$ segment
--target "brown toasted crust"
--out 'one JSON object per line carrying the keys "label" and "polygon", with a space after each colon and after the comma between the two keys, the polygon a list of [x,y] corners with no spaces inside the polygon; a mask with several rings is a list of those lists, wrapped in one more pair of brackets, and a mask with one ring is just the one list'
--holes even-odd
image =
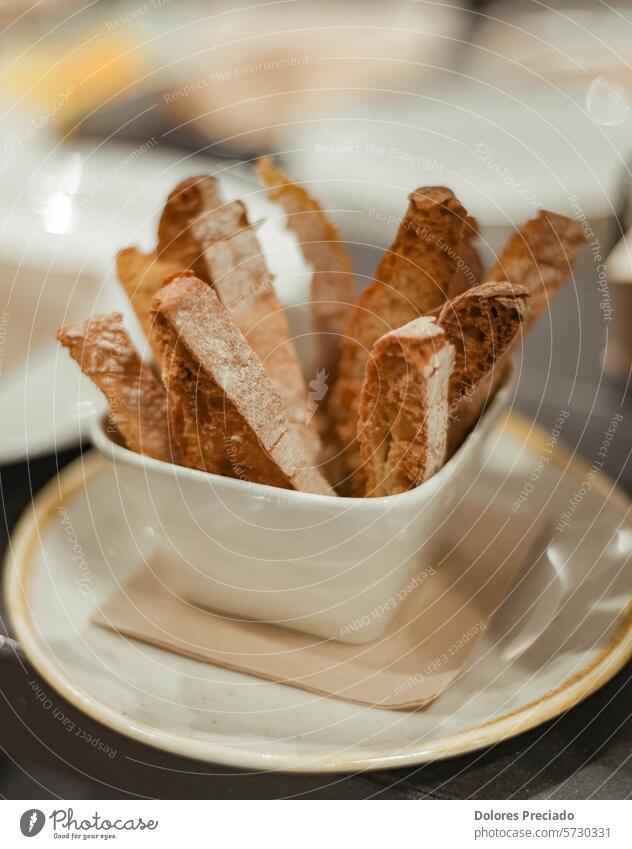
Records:
{"label": "brown toasted crust", "polygon": [[191,268],[204,282],[211,283],[203,252],[213,243],[231,235],[243,226],[243,205],[238,202],[223,202],[216,181],[209,176],[198,176],[183,181],[169,194],[159,222],[157,252],[160,259],[171,262],[179,268]]}
{"label": "brown toasted crust", "polygon": [[513,343],[520,329],[523,317],[526,313],[528,298],[527,290],[523,287],[513,287],[509,282],[482,284],[470,289],[444,305],[437,313],[437,323],[444,331],[448,340],[455,348],[455,363],[450,382],[450,395],[449,400],[451,407],[465,394],[470,392],[493,368],[497,361]]}
{"label": "brown toasted crust", "polygon": [[454,348],[448,343],[445,333],[429,318],[419,318],[379,339],[375,344],[366,366],[366,374],[361,394],[358,436],[363,461],[367,496],[382,496],[403,492],[425,481],[441,467],[445,458],[448,421],[448,392],[454,360]]}
{"label": "brown toasted crust", "polygon": [[[483,283],[507,280],[515,288],[524,287],[528,294],[528,309],[523,323],[526,332],[546,309],[559,288],[570,275],[576,254],[574,249],[586,240],[580,223],[561,215],[543,210],[509,238],[496,264],[484,275]],[[495,368],[470,392],[458,404],[449,433],[448,454],[453,453],[477,422],[485,406],[497,391],[507,372],[511,350],[511,346],[497,363]]]}
{"label": "brown toasted crust", "polygon": [[114,313],[63,326],[57,332],[57,338],[88,377],[97,385],[107,399],[110,419],[130,450],[164,461],[172,461],[172,452],[169,439],[166,392],[149,367],[142,362],[122,322],[122,314]]}
{"label": "brown toasted crust", "polygon": [[452,299],[480,282],[483,273],[481,259],[476,243],[478,235],[478,223],[474,217],[467,215],[464,225],[461,242],[458,251],[457,269],[448,289],[448,298]]}
{"label": "brown toasted crust", "polygon": [[292,418],[297,422],[306,423],[307,389],[301,365],[291,336],[286,314],[276,295],[272,278],[267,268],[257,239],[251,227],[246,227],[231,236],[211,246],[206,253],[206,264],[215,290],[229,315],[263,363],[269,376],[286,402]]}
{"label": "brown toasted crust", "polygon": [[306,445],[316,461],[321,447],[317,431],[306,423],[308,394],[302,369],[291,335],[286,315],[278,299],[253,226],[249,222],[245,207],[241,201],[223,202],[216,181],[210,177],[199,177],[183,181],[169,196],[159,224],[159,254],[194,270],[199,278],[213,286],[220,300],[263,363],[269,376],[284,399],[294,421],[299,425]]}
{"label": "brown toasted crust", "polygon": [[484,276],[484,282],[505,280],[516,286],[524,286],[529,294],[529,312],[526,321],[528,327],[548,309],[549,303],[561,285],[570,277],[576,256],[575,248],[586,240],[580,223],[562,215],[543,210],[509,238],[497,262]]}
{"label": "brown toasted crust", "polygon": [[501,378],[506,368],[505,358],[518,336],[524,317],[527,313],[529,296],[526,289],[504,282],[480,284],[445,304],[441,310],[436,311],[437,322],[445,332],[456,353],[455,364],[451,380],[449,402],[450,418],[447,455],[451,456],[478,419],[488,398],[492,380]]}
{"label": "brown toasted crust", "polygon": [[329,409],[340,442],[345,448],[345,464],[351,474],[359,467],[360,455],[353,445],[356,435],[359,400],[366,362],[373,345],[380,337],[443,304],[457,269],[459,249],[467,216],[465,210],[449,189],[442,187],[419,188],[410,195],[410,204],[393,243],[378,265],[375,280],[360,297],[353,312],[342,343],[339,377],[332,393]]}
{"label": "brown toasted crust", "polygon": [[159,347],[152,333],[150,313],[152,300],[158,290],[163,284],[166,278],[178,270],[177,266],[170,262],[158,259],[155,252],[143,254],[134,247],[130,247],[119,251],[116,257],[116,265],[118,278],[124,289],[151,346],[157,362],[159,361]]}
{"label": "brown toasted crust", "polygon": [[262,182],[268,187],[268,197],[281,205],[287,215],[287,225],[296,235],[306,259],[313,269],[311,288],[312,323],[319,345],[319,366],[325,368],[331,376],[335,370],[341,336],[345,331],[351,310],[356,300],[356,288],[353,264],[339,233],[316,200],[303,187],[293,183],[283,171],[276,166],[271,158],[266,156],[257,161],[256,166]]}
{"label": "brown toasted crust", "polygon": [[310,467],[310,459],[295,426],[291,421],[281,398],[259,360],[214,293],[206,284],[192,276],[182,276],[161,289],[154,300],[155,323],[162,347],[165,379],[170,396],[175,402],[175,412],[182,429],[181,462],[205,470],[242,478],[259,483],[322,494],[335,494],[318,471]]}
{"label": "brown toasted crust", "polygon": [[451,457],[460,446],[468,434],[473,430],[480,418],[486,406],[491,400],[506,377],[510,362],[509,351],[496,362],[495,367],[483,377],[473,389],[465,393],[450,409],[450,423],[448,431],[448,439],[447,458]]}
{"label": "brown toasted crust", "polygon": [[184,347],[178,344],[176,334],[171,335],[157,323],[156,334],[162,346],[163,354],[163,379],[168,391],[168,410],[170,429],[178,449],[180,465],[230,477],[239,477],[238,470],[230,463],[227,451],[226,435],[234,424],[233,408],[226,404],[215,384],[199,373]]}

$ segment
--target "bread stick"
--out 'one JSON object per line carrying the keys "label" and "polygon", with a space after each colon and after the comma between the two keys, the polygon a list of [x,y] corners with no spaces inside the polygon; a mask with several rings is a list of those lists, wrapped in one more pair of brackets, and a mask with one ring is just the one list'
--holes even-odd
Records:
{"label": "bread stick", "polygon": [[418,318],[380,338],[374,345],[368,361],[361,395],[358,437],[363,462],[367,496],[391,495],[405,491],[424,482],[440,468],[445,458],[448,421],[448,393],[454,361],[454,351],[442,329],[430,318]]}
{"label": "bread stick", "polygon": [[94,382],[104,395],[108,403],[110,420],[123,437],[126,445],[130,450],[169,462],[173,459],[168,430],[167,399],[165,390],[148,365],[143,363],[123,325],[121,313],[112,313],[61,327],[57,332],[57,338],[88,377]]}
{"label": "bread stick", "polygon": [[241,201],[223,202],[216,183],[210,176],[183,181],[169,196],[159,224],[158,253],[162,259],[193,270],[199,278],[212,285],[231,318],[261,360],[269,376],[284,399],[293,420],[297,423],[315,462],[322,448],[316,429],[308,424],[308,392],[303,372],[290,331],[285,311],[279,301],[254,228],[249,221],[245,207]]}
{"label": "bread stick", "polygon": [[449,189],[442,187],[419,188],[410,195],[410,204],[393,243],[378,265],[375,279],[360,297],[353,311],[341,347],[339,377],[334,387],[328,409],[334,423],[340,443],[345,449],[345,466],[351,475],[360,466],[360,455],[354,444],[356,435],[360,392],[364,378],[365,366],[373,345],[384,334],[428,313],[445,302],[451,284],[458,269],[459,250],[467,217],[466,211]]}
{"label": "bread stick", "polygon": [[488,398],[492,381],[502,379],[506,370],[506,357],[518,336],[528,308],[528,295],[526,289],[505,282],[482,284],[468,290],[436,311],[437,321],[456,350],[455,365],[450,383],[449,404],[450,418],[448,436],[447,457],[451,456],[477,421]]}
{"label": "bread stick", "polygon": [[179,425],[179,447],[181,463],[203,470],[245,479],[258,483],[321,494],[335,494],[317,469],[310,467],[311,459],[284,403],[258,358],[211,288],[191,275],[183,275],[161,289],[154,300],[154,319],[163,355],[164,378],[175,412],[172,417]]}
{"label": "bread stick", "polygon": [[455,364],[450,383],[450,395],[449,400],[451,407],[465,394],[470,392],[494,367],[497,361],[513,343],[520,329],[523,318],[527,311],[528,295],[525,287],[515,287],[506,282],[482,284],[468,290],[445,304],[436,314],[437,323],[444,331],[448,340],[455,347]]}
{"label": "bread stick", "polygon": [[562,215],[542,210],[509,238],[498,260],[484,276],[483,282],[507,281],[513,285],[525,287],[529,295],[529,309],[526,321],[527,329],[548,309],[550,302],[560,287],[570,277],[576,256],[576,248],[586,240],[580,223]]}
{"label": "bread stick", "polygon": [[157,253],[160,259],[169,262],[182,269],[188,268],[194,271],[196,276],[208,283],[212,282],[206,265],[204,253],[211,244],[226,238],[242,228],[244,214],[243,205],[238,201],[224,202],[216,182],[211,176],[200,176],[187,179],[178,184],[168,197],[158,225]]}
{"label": "bread stick", "polygon": [[305,258],[312,268],[311,293],[312,328],[317,335],[318,365],[333,377],[336,371],[340,342],[357,296],[353,264],[339,233],[316,199],[311,196],[305,188],[292,182],[284,172],[276,166],[270,157],[262,157],[256,164],[261,180],[267,187],[270,200],[279,203],[286,215],[288,228],[295,233]]}
{"label": "bread stick", "polygon": [[155,252],[143,254],[134,247],[130,247],[119,251],[116,258],[117,276],[126,293],[149,342],[157,362],[159,362],[159,347],[153,336],[150,317],[151,305],[153,298],[167,276],[178,270],[177,266],[168,261],[158,259]]}
{"label": "bread stick", "polygon": [[[543,210],[509,238],[498,260],[483,276],[483,283],[508,281],[516,292],[521,287],[528,295],[527,309],[524,318],[523,332],[527,331],[548,308],[551,300],[561,286],[570,276],[576,256],[576,248],[586,240],[580,223],[561,215]],[[449,437],[448,456],[454,452],[479,419],[485,406],[497,391],[506,373],[514,343],[506,351],[495,367],[459,405],[450,428]]]}
{"label": "bread stick", "polygon": [[460,246],[459,246],[456,272],[448,288],[447,298],[452,299],[480,282],[483,273],[481,258],[476,243],[478,235],[478,223],[472,216],[468,215],[464,224]]}

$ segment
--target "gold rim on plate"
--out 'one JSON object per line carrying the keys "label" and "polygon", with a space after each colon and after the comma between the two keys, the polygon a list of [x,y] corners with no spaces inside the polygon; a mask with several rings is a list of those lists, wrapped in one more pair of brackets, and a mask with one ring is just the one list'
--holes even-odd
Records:
{"label": "gold rim on plate", "polygon": [[[27,590],[37,551],[48,523],[60,505],[107,468],[106,461],[94,452],[79,458],[46,484],[23,515],[10,539],[5,562],[5,596],[10,619],[16,635],[29,660],[44,680],[79,710],[93,719],[130,738],[177,755],[241,768],[305,772],[342,772],[414,765],[464,754],[507,740],[554,718],[582,701],[613,677],[632,656],[632,600],[628,602],[618,618],[617,626],[606,644],[583,668],[537,699],[507,713],[454,734],[421,744],[413,744],[389,754],[366,755],[354,758],[345,752],[311,756],[299,753],[277,753],[227,745],[220,742],[194,740],[136,720],[130,722],[117,710],[93,697],[70,679],[51,654],[39,643],[37,628],[30,615]],[[538,452],[547,449],[547,436],[540,428],[512,412],[497,427]],[[621,515],[623,524],[632,529],[629,515],[632,503],[613,481],[603,475],[592,484]],[[551,457],[551,463],[582,480],[591,467],[558,443]]]}

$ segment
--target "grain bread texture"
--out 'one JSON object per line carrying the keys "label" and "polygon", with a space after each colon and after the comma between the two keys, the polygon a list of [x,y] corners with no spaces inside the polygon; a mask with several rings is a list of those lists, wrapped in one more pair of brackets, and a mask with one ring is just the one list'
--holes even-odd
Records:
{"label": "grain bread texture", "polygon": [[451,379],[449,401],[450,419],[447,456],[451,456],[477,421],[488,398],[492,381],[499,380],[504,376],[507,365],[506,355],[520,335],[523,321],[528,311],[529,296],[525,287],[515,287],[506,282],[481,284],[446,303],[442,309],[436,312],[437,322],[455,349],[455,366]]}
{"label": "grain bread texture", "polygon": [[458,249],[458,255],[456,272],[448,288],[448,298],[452,299],[480,282],[483,272],[481,258],[476,243],[478,236],[478,221],[468,214],[465,221],[460,245]]}
{"label": "grain bread texture", "polygon": [[165,278],[177,271],[178,267],[172,263],[158,258],[155,252],[144,254],[134,247],[129,247],[118,252],[116,259],[117,276],[124,289],[149,342],[158,363],[160,354],[158,345],[153,335],[150,316],[152,299],[163,284]]}
{"label": "grain bread texture", "polygon": [[448,398],[455,353],[444,332],[432,318],[418,318],[380,338],[374,345],[366,367],[366,374],[361,394],[358,436],[362,457],[367,496],[383,496],[403,492],[424,482],[442,466],[445,458],[448,421]]}
{"label": "grain bread texture", "polygon": [[267,373],[284,399],[293,420],[298,424],[307,447],[315,462],[322,448],[316,428],[310,426],[308,411],[308,390],[284,309],[279,301],[254,228],[249,222],[246,209],[241,201],[223,202],[215,180],[209,176],[184,181],[170,194],[162,214],[159,228],[158,253],[183,267],[192,269],[199,278],[211,285],[233,321],[263,363]]}
{"label": "grain bread texture", "polygon": [[120,313],[111,313],[61,327],[57,332],[57,338],[78,364],[82,372],[90,378],[107,398],[111,430],[119,432],[130,450],[161,460],[170,461],[174,459],[169,439],[166,391],[149,366],[142,362],[126,330]]}
{"label": "grain bread texture", "polygon": [[[551,301],[560,287],[571,275],[576,256],[576,250],[585,240],[585,234],[580,223],[562,215],[543,210],[527,222],[509,238],[497,261],[483,276],[483,283],[506,281],[510,283],[515,291],[522,287],[528,293],[528,303],[523,323],[523,332],[527,332],[542,314],[548,310]],[[467,403],[461,402],[450,429],[448,454],[452,454],[459,446],[478,421],[486,405],[494,396],[509,370],[511,353],[515,348],[515,342],[497,362],[493,373],[488,374],[467,397]]]}
{"label": "grain bread texture", "polygon": [[367,361],[374,344],[383,335],[429,313],[444,303],[458,268],[459,253],[468,214],[451,191],[443,187],[427,187],[418,189],[410,195],[409,207],[399,227],[395,240],[378,265],[375,279],[360,297],[352,313],[342,344],[338,379],[332,392],[328,409],[344,454],[344,461],[348,474],[352,476],[360,464],[360,455],[355,444],[360,394]]}
{"label": "grain bread texture", "polygon": [[356,300],[356,284],[352,261],[338,231],[315,198],[303,187],[293,183],[285,173],[275,165],[271,157],[264,157],[257,162],[257,169],[261,179],[268,189],[268,197],[282,207],[286,215],[287,226],[296,235],[304,256],[312,269],[311,292],[312,329],[316,333],[318,366],[325,369],[332,378],[336,372],[341,337],[345,332],[351,310]]}
{"label": "grain bread texture", "polygon": [[163,354],[164,379],[173,408],[171,415],[178,441],[181,462],[185,465],[258,483],[319,494],[336,495],[319,471],[311,466],[311,460],[295,424],[291,420],[283,401],[256,355],[211,288],[195,277],[188,275],[177,278],[161,289],[154,300],[154,319]]}
{"label": "grain bread texture", "polygon": [[525,324],[528,329],[549,307],[550,302],[562,284],[570,277],[576,257],[576,248],[587,240],[580,222],[542,209],[535,218],[531,219],[509,238],[498,260],[484,275],[483,282],[507,281],[513,285],[525,287],[529,294],[529,309]]}
{"label": "grain bread texture", "polygon": [[526,289],[503,282],[482,284],[468,290],[445,304],[436,314],[437,323],[455,349],[455,364],[450,383],[450,405],[454,404],[464,395],[470,393],[483,378],[494,369],[496,363],[513,343],[521,328],[523,318],[527,311],[528,295]]}
{"label": "grain bread texture", "polygon": [[223,202],[217,182],[207,174],[187,179],[178,184],[169,195],[159,221],[158,230],[157,253],[161,260],[171,262],[179,268],[191,268],[197,277],[207,282],[211,282],[205,260],[204,252],[210,245],[231,235],[243,226],[244,207],[239,201]]}
{"label": "grain bread texture", "polygon": [[235,325],[239,328],[263,363],[267,373],[284,399],[294,421],[306,424],[308,391],[302,369],[291,334],[286,314],[276,294],[272,277],[267,268],[257,237],[244,217],[245,227],[234,234],[210,246],[206,252],[206,264],[216,293]]}

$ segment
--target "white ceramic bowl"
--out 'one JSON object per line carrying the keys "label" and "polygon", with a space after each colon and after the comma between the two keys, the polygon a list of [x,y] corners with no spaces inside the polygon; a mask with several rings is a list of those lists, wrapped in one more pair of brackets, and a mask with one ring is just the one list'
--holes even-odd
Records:
{"label": "white ceramic bowl", "polygon": [[380,498],[339,498],[278,489],[184,468],[139,455],[110,441],[102,419],[95,420],[92,435],[97,448],[114,466],[120,494],[132,527],[151,538],[155,547],[152,565],[160,571],[161,578],[174,592],[196,604],[239,618],[262,620],[346,642],[363,643],[379,637],[390,624],[398,603],[423,580],[428,568],[436,565],[446,534],[446,519],[457,498],[467,491],[482,466],[484,441],[489,437],[512,389],[511,379],[494,398],[478,426],[452,458],[433,478],[408,493]]}

